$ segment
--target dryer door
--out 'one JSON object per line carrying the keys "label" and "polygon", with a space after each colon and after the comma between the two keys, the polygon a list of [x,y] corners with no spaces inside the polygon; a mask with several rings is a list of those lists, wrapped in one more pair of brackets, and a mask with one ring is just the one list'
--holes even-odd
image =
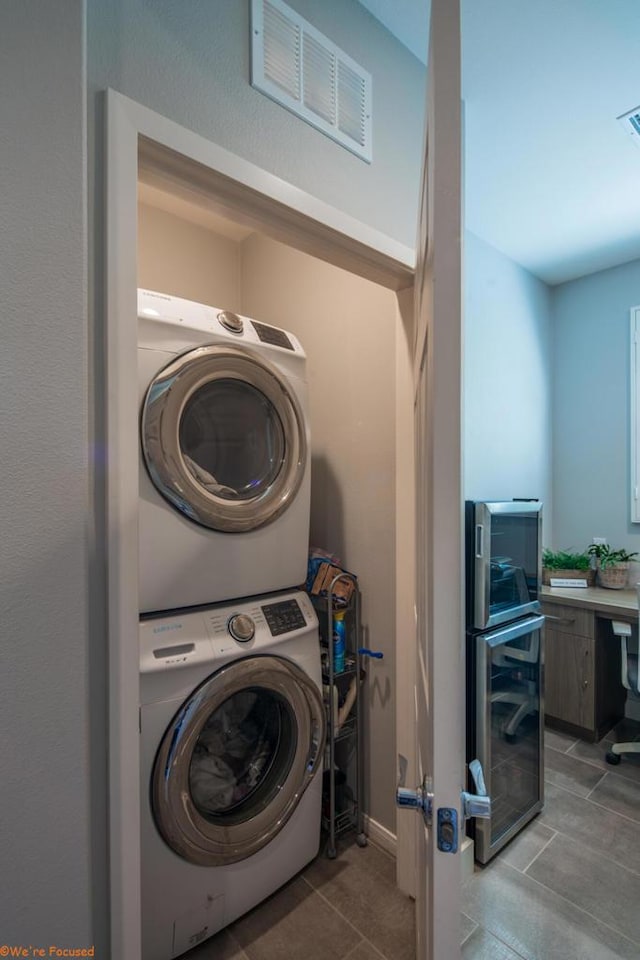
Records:
{"label": "dryer door", "polygon": [[163,369],[150,384],[142,409],[141,440],[146,465],[154,485],[166,499],[190,519],[206,527],[223,532],[245,532],[272,522],[291,504],[302,482],[307,456],[305,422],[297,397],[275,367],[240,347],[209,345],[188,351]]}
{"label": "dryer door", "polygon": [[325,735],[324,707],[317,687],[297,665],[274,656],[258,656],[234,662],[211,676],[186,701],[165,733],[154,765],[151,788],[152,806],[157,826],[166,843],[185,860],[202,865],[221,865],[243,860],[267,845],[287,822],[322,763]]}

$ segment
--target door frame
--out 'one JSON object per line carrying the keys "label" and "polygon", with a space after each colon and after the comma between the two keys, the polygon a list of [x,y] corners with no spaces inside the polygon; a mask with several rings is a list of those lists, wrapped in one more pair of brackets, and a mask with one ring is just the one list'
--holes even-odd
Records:
{"label": "door frame", "polygon": [[[138,603],[137,567],[138,451],[137,406],[137,186],[139,178],[216,209],[283,242],[398,292],[413,286],[415,257],[412,249],[117,92],[106,91],[106,237],[104,345],[106,372],[106,518],[108,675],[110,924],[112,956],[137,957],[140,950],[140,793]],[[400,565],[396,555],[397,582],[404,585],[397,598],[397,637],[401,651],[395,689],[406,694],[414,648],[412,592],[406,585],[406,565]],[[413,726],[400,711],[397,734],[399,751],[413,759]],[[413,476],[413,443],[403,434],[396,449],[405,462],[398,465],[397,476]],[[397,503],[404,503],[403,530],[412,528],[406,513],[406,491],[397,491]],[[400,313],[409,329],[407,299],[402,293]],[[396,412],[399,419],[407,408],[404,394]],[[408,348],[411,338],[398,338],[398,349]],[[411,865],[404,870],[410,885]],[[402,370],[410,363],[408,356],[402,360]],[[402,843],[398,853],[411,848]]]}

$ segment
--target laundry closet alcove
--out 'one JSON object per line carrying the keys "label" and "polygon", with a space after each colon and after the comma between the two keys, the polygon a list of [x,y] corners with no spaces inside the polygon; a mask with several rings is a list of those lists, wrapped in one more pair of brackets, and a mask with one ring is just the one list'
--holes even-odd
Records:
{"label": "laundry closet alcove", "polygon": [[411,688],[413,667],[413,568],[413,458],[412,395],[410,381],[412,251],[273,176],[111,90],[107,95],[107,214],[106,317],[108,473],[107,477],[112,943],[113,955],[127,956],[139,939],[139,805],[138,690],[138,597],[137,574],[138,411],[136,356],[136,290],[139,285],[233,310],[291,331],[301,340],[308,356],[311,397],[312,504],[311,539],[339,551],[360,577],[370,644],[385,651],[384,669],[371,672],[365,723],[365,756],[371,756],[370,743],[376,744],[376,762],[366,769],[365,783],[371,834],[398,852],[401,887],[411,888],[410,837],[395,836],[393,807],[397,750],[412,757],[410,698],[395,693]]}

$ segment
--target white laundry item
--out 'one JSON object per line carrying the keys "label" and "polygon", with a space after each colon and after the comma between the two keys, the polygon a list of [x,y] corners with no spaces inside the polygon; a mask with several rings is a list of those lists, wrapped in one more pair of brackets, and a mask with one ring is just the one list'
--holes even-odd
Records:
{"label": "white laundry item", "polygon": [[183,453],[183,458],[198,483],[210,492],[219,495],[223,495],[228,498],[238,498],[238,492],[232,488],[218,482],[215,477],[199,465],[187,455]]}

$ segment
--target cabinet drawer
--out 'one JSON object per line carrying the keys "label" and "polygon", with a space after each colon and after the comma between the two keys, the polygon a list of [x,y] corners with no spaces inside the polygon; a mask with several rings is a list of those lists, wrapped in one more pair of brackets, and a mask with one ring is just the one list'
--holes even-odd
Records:
{"label": "cabinet drawer", "polygon": [[546,627],[567,634],[575,635],[592,639],[594,638],[594,611],[573,606],[547,602],[542,604],[542,612],[546,618]]}

